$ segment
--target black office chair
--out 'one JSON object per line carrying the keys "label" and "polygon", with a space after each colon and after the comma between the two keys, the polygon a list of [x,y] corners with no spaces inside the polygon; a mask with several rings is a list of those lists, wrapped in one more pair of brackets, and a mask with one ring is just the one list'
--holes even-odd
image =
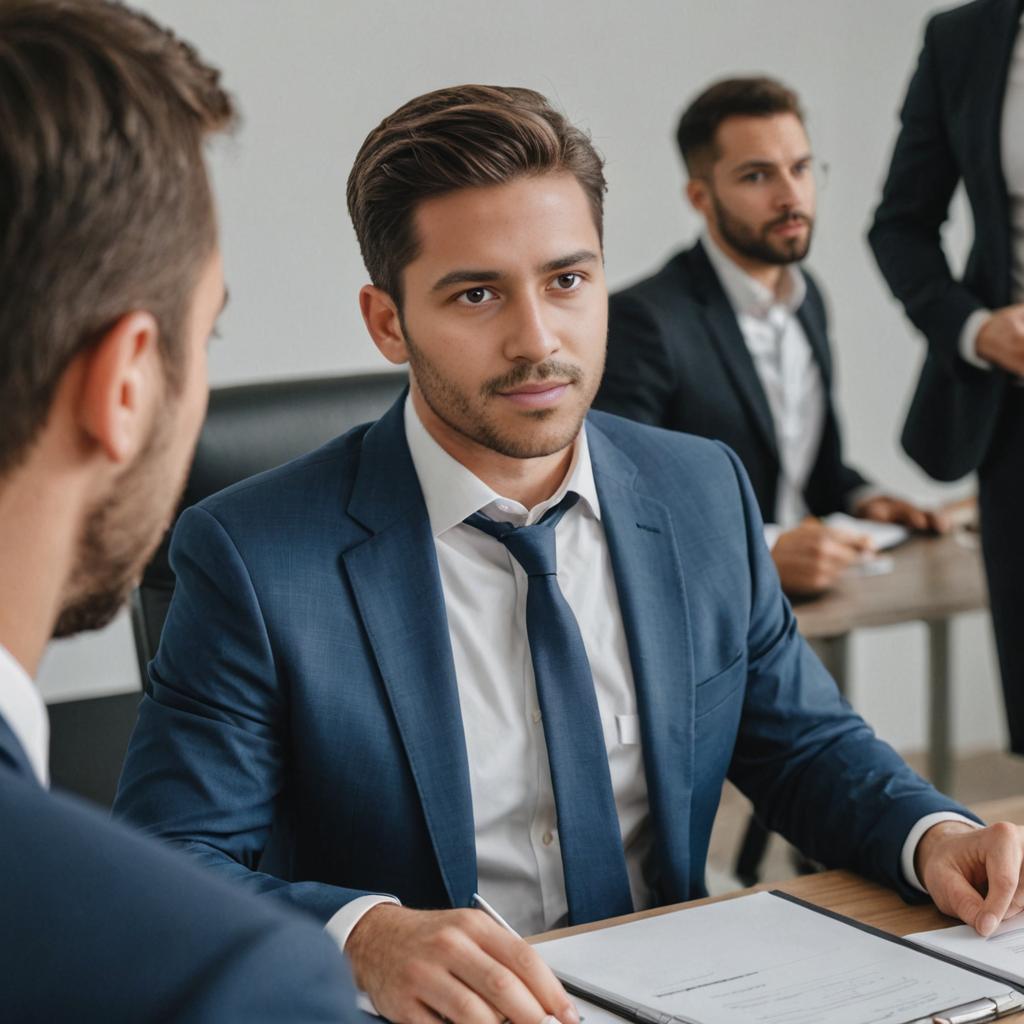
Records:
{"label": "black office chair", "polygon": [[[312,449],[355,426],[379,418],[407,385],[407,373],[387,371],[356,375],[263,383],[214,389],[181,506],[181,510],[239,480],[277,466]],[[156,652],[175,583],[168,559],[170,530],[148,566],[131,602],[133,632],[143,688],[149,690],[147,665]]]}

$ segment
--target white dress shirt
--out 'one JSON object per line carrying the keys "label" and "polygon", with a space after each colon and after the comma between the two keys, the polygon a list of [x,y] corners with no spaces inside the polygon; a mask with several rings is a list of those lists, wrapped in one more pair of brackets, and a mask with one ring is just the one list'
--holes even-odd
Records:
{"label": "white dress shirt", "polygon": [[706,233],[701,240],[734,313],[769,404],[780,458],[774,523],[777,529],[766,532],[770,547],[780,531],[795,526],[808,512],[803,495],[820,447],[826,416],[826,396],[820,370],[805,332],[796,314],[806,295],[806,280],[796,264],[782,267],[782,284],[777,294],[745,272]]}
{"label": "white dress shirt", "polygon": [[[1002,168],[1009,200],[1012,253],[1011,284],[1011,301],[1017,303],[1024,302],[1024,29],[1019,29],[1009,67],[1003,102],[1001,130],[1001,150]],[[978,333],[992,312],[985,308],[977,310],[968,317],[961,330],[959,341],[960,354],[969,363],[983,369],[992,369],[992,364],[978,355],[976,347]]]}
{"label": "white dress shirt", "polygon": [[45,704],[28,674],[21,664],[0,644],[0,715],[11,729],[25,752],[35,774],[42,786],[48,786],[49,723]]}
{"label": "white dress shirt", "polygon": [[[412,460],[422,489],[434,539],[452,647],[469,767],[480,894],[523,935],[561,926],[567,919],[567,900],[556,825],[555,805],[525,623],[525,606],[528,580],[521,566],[498,540],[462,521],[478,510],[495,519],[528,526],[572,489],[581,500],[565,513],[556,531],[557,581],[579,624],[593,676],[634,905],[637,910],[652,906],[654,892],[643,876],[653,841],[642,756],[635,687],[585,431],[580,432],[566,478],[551,498],[530,509],[500,495],[444,451],[426,431],[408,398],[405,407],[405,429]],[[366,911],[393,896],[367,895],[344,905],[325,927],[341,947]],[[905,877],[920,888],[913,870],[913,855],[919,838],[930,824],[960,816],[943,814],[919,821],[904,845],[902,863]]]}

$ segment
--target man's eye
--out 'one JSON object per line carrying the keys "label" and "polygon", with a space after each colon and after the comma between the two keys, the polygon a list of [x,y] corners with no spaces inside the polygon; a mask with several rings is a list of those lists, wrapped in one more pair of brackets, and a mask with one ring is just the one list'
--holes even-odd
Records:
{"label": "man's eye", "polygon": [[580,274],[573,272],[558,275],[555,280],[556,289],[561,290],[570,291],[578,288],[582,282],[583,278]]}
{"label": "man's eye", "polygon": [[752,183],[761,183],[768,179],[765,171],[752,171],[742,176],[741,181]]}
{"label": "man's eye", "polygon": [[494,294],[491,289],[484,287],[476,287],[461,293],[457,297],[457,301],[463,304],[472,305],[479,305],[493,298]]}

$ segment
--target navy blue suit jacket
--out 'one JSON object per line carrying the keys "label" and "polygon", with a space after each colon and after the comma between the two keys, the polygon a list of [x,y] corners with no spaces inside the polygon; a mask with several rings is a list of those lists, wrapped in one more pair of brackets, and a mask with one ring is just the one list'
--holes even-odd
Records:
{"label": "navy blue suit jacket", "polygon": [[352,1021],[362,1016],[355,1010],[355,996],[343,958],[314,923],[260,901],[248,899],[176,853],[110,821],[83,803],[41,789],[13,732],[0,717],[0,1017],[6,1021],[51,1023],[59,1021],[106,1024],[166,1021],[223,1023],[228,1021],[277,1022]]}
{"label": "navy blue suit jacket", "polygon": [[[253,890],[276,894],[327,919],[344,903],[367,892],[391,892],[415,907],[466,906],[476,886],[475,842],[467,757],[442,590],[427,512],[406,442],[400,400],[378,423],[356,429],[295,462],[234,486],[183,513],[170,552],[178,582],[122,777],[115,812],[192,852],[202,862]],[[818,660],[800,638],[762,537],[761,519],[739,460],[719,444],[593,412],[587,420],[592,461],[636,684],[650,808],[656,838],[650,868],[662,903],[701,896],[709,834],[726,774],[751,797],[764,820],[815,858],[900,886],[899,852],[919,816],[954,806],[913,773],[844,703]]]}
{"label": "navy blue suit jacket", "polygon": [[[762,517],[774,522],[781,459],[770,406],[734,311],[701,242],[671,258],[656,274],[610,296],[607,366],[594,407],[648,424],[725,441],[739,456],[753,485]],[[825,396],[825,417],[818,449],[803,495],[810,512],[819,516],[845,509],[852,491],[867,481],[843,460],[839,424],[832,397],[833,366],[824,300],[811,275],[804,271],[808,292],[797,313],[820,373]]]}

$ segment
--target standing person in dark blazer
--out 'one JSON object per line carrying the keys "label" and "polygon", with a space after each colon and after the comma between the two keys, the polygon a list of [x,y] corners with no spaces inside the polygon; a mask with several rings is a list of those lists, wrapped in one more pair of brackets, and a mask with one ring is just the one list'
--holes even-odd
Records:
{"label": "standing person in dark blazer", "polygon": [[719,81],[697,97],[682,115],[677,139],[688,172],[687,197],[707,223],[703,239],[671,259],[658,273],[611,297],[608,360],[596,407],[658,426],[724,440],[738,453],[750,477],[766,526],[766,536],[784,588],[791,595],[824,590],[869,547],[862,537],[827,527],[816,518],[837,511],[923,529],[938,525],[931,515],[905,501],[883,495],[842,459],[840,431],[831,393],[833,373],[824,301],[812,276],[797,265],[808,254],[815,212],[815,181],[812,156],[797,95],[768,77]]}
{"label": "standing person in dark blazer", "polygon": [[[884,278],[928,343],[925,360],[901,439],[906,452],[932,477],[948,482],[978,471],[981,535],[1012,750],[1024,754],[1024,641],[1019,626],[1024,600],[1024,392],[1019,383],[1024,371],[1024,35],[1018,32],[1022,9],[1018,0],[978,0],[934,16],[926,27],[924,45],[901,112],[902,125],[869,239]],[[962,180],[973,213],[974,238],[965,273],[958,281],[951,272],[941,244],[940,228],[948,215],[951,197]]]}
{"label": "standing person in dark blazer", "polygon": [[45,707],[31,680],[49,637],[101,626],[116,612],[161,536],[181,488],[207,403],[206,342],[225,297],[213,203],[202,155],[203,139],[229,126],[234,114],[217,72],[168,32],[122,6],[92,0],[6,0],[0,6],[0,944],[0,1019],[12,1022],[307,1022],[355,1020],[355,999],[344,961],[309,918],[247,897],[162,845],[130,831],[80,801],[47,791],[48,722]]}

